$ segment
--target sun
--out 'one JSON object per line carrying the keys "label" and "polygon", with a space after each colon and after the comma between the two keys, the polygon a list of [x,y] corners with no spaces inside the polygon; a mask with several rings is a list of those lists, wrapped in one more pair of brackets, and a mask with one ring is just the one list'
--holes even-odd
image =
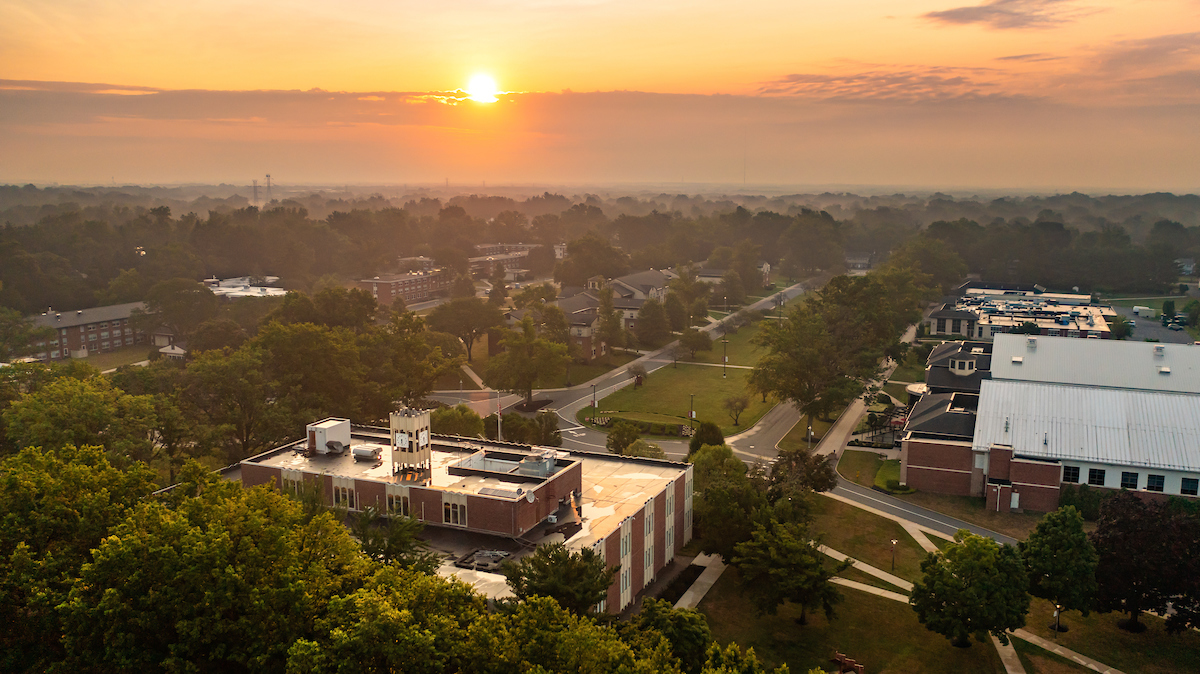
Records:
{"label": "sun", "polygon": [[466,90],[470,99],[482,103],[489,103],[498,101],[496,95],[498,93],[495,80],[487,74],[475,74],[470,80]]}

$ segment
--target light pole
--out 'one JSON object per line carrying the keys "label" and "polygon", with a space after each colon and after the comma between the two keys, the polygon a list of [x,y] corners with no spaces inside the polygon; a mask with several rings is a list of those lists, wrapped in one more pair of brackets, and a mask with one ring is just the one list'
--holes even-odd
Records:
{"label": "light pole", "polygon": [[725,313],[728,313],[728,307],[727,296],[723,296],[723,309]]}
{"label": "light pole", "polygon": [[722,341],[723,347],[723,352],[722,375],[723,379],[727,377],[726,373],[727,369],[727,347],[728,341],[727,337],[723,337]]}
{"label": "light pole", "polygon": [[695,393],[691,394],[690,393],[689,413],[689,427],[694,428],[694,401]]}
{"label": "light pole", "polygon": [[895,568],[895,547],[898,542],[898,539],[891,539],[891,554],[892,558],[891,563],[891,571],[894,572]]}
{"label": "light pole", "polygon": [[595,422],[597,401],[596,403],[596,384],[592,384],[593,393],[592,400],[593,413],[592,417],[593,419],[593,423]]}
{"label": "light pole", "polygon": [[502,434],[502,413],[500,391],[497,389],[497,441],[503,441]]}

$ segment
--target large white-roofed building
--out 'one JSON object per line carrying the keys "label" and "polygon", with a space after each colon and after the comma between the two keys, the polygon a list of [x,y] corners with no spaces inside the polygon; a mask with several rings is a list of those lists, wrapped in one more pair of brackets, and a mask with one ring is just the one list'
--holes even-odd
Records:
{"label": "large white-roofed building", "polygon": [[1143,493],[1195,497],[1200,489],[1200,347],[1152,343],[999,335],[994,344],[990,379],[982,382],[970,453],[963,443],[942,443],[915,432],[906,434],[902,454],[902,480],[919,489],[964,495],[987,496],[989,508],[1051,510],[1057,507],[1061,484],[1088,484],[1095,487],[1136,490]]}

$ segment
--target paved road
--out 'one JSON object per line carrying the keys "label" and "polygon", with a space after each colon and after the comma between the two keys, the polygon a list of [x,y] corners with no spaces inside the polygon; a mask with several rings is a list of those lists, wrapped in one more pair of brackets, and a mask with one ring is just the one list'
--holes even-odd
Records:
{"label": "paved road", "polygon": [[[616,390],[632,383],[628,368],[635,363],[641,364],[649,373],[672,364],[666,353],[673,343],[640,357],[627,365],[604,374],[588,382],[568,388],[537,391],[535,398],[548,399],[552,402],[547,406],[558,411],[564,447],[591,451],[602,450],[606,447],[607,434],[580,425],[576,420],[576,412],[592,403],[593,393],[597,401]],[[434,399],[451,404],[463,401],[475,408],[486,408],[489,414],[496,409],[495,392],[442,392],[432,395]],[[776,305],[777,297],[782,296],[785,302],[805,292],[805,283],[799,283],[767,297],[749,306],[750,309],[773,309]],[[669,458],[682,460],[687,454],[687,441],[657,441]],[[500,401],[505,410],[521,401],[518,396],[504,396]],[[713,331],[723,324],[718,321],[700,328],[701,331]],[[774,458],[775,440],[769,444],[769,457]],[[779,434],[780,439],[786,433],[786,429]]]}
{"label": "paved road", "polygon": [[872,508],[889,513],[946,534],[950,538],[961,528],[976,534],[994,538],[999,543],[1016,544],[1016,539],[925,508],[919,507],[883,493],[853,483],[844,479],[839,476],[839,483],[832,493],[839,495]]}

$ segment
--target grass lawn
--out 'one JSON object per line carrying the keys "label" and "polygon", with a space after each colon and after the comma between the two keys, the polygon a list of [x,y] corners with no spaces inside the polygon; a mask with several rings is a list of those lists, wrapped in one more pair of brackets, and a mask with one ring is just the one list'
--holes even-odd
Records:
{"label": "grass lawn", "polygon": [[757,347],[751,343],[752,338],[759,332],[760,321],[752,325],[742,327],[737,333],[731,333],[723,336],[729,340],[727,347],[722,347],[721,338],[715,338],[713,342],[713,349],[709,351],[702,351],[697,353],[695,361],[716,364],[721,364],[723,348],[727,348],[730,365],[753,366],[757,365],[758,361],[767,352],[761,347]]}
{"label": "grass lawn", "polygon": [[[687,424],[687,419],[682,417],[640,412],[620,412],[619,417],[626,420],[662,424]],[[593,424],[588,420],[592,417],[593,408],[589,405],[576,412],[576,421],[582,425],[605,432],[611,429]],[[651,440],[662,439],[680,440],[683,436],[675,435],[661,435],[646,433],[641,433],[641,437]],[[603,410],[606,414],[611,411]]]}
{"label": "grass lawn", "polygon": [[1027,674],[1074,674],[1078,672],[1090,672],[1091,670],[1068,659],[1043,649],[1018,638],[1010,638],[1010,639]]}
{"label": "grass lawn", "polygon": [[[638,355],[622,352],[617,352],[606,358],[600,358],[590,363],[584,364],[571,364],[569,372],[571,385],[581,384],[612,370],[623,366],[636,359]],[[535,388],[539,389],[552,388],[562,388],[566,386],[566,377],[568,372],[564,371],[556,377],[539,379],[535,384]]]}
{"label": "grass lawn", "polygon": [[1014,513],[1000,513],[987,510],[983,498],[947,495],[918,491],[917,493],[896,496],[913,504],[946,514],[973,524],[1019,539],[1025,539],[1033,531],[1043,514],[1030,511],[1022,514]]}
{"label": "grass lawn", "polygon": [[893,380],[912,383],[925,381],[925,374],[926,362],[918,358],[915,354],[911,353],[906,356],[904,361],[895,369],[890,378]]}
{"label": "grass lawn", "polygon": [[479,388],[472,379],[460,369],[442,376],[437,381],[434,386],[434,390],[438,390],[442,391],[451,390],[456,391],[460,389],[460,382],[462,390],[478,390]]}
{"label": "grass lawn", "polygon": [[837,467],[838,472],[845,478],[865,487],[873,487],[875,476],[883,463],[878,453],[871,451],[865,451],[846,449],[843,453]]}
{"label": "grass lawn", "polygon": [[107,370],[147,360],[149,353],[153,347],[149,344],[136,344],[118,349],[105,353],[96,353],[80,360],[102,371]]}
{"label": "grass lawn", "polygon": [[[1119,299],[1107,300],[1107,302],[1113,306],[1127,307],[1140,306],[1145,306],[1150,307],[1154,310],[1156,318],[1162,315],[1162,306],[1165,299],[1143,299],[1131,298],[1129,299]],[[1194,298],[1186,296],[1166,297],[1166,299],[1174,299],[1176,312],[1181,312],[1184,306]]]}
{"label": "grass lawn", "polygon": [[809,612],[807,625],[797,625],[799,610],[787,603],[773,616],[758,616],[746,600],[734,569],[728,568],[698,607],[706,615],[714,637],[722,646],[734,641],[744,648],[753,647],[759,658],[772,667],[786,663],[793,672],[804,672],[812,668],[830,669],[833,651],[837,650],[865,664],[868,672],[921,672],[925,674],[1002,674],[1004,669],[992,645],[975,643],[969,648],[955,648],[946,638],[926,630],[908,605],[846,588],[841,589],[845,601],[837,605],[835,619],[827,620],[822,612]]}
{"label": "grass lawn", "polygon": [[908,403],[907,385],[893,382],[888,382],[883,385],[882,389],[897,400],[903,405],[907,405]]}
{"label": "grass lawn", "polygon": [[[611,394],[598,403],[602,411],[636,412],[660,414],[686,420],[692,393],[696,394],[694,402],[698,421],[711,421],[721,427],[722,433],[728,436],[749,428],[776,403],[769,398],[764,404],[761,396],[748,391],[746,383],[750,370],[730,369],[726,380],[722,378],[721,368],[685,365],[680,367],[664,367],[650,374],[640,388],[628,386]],[[730,395],[749,394],[750,406],[740,416],[740,424],[735,427],[721,403]]]}
{"label": "grass lawn", "polygon": [[[906,531],[897,522],[823,496],[814,498],[814,512],[813,532],[820,534],[822,543],[835,550],[907,580],[915,582],[921,578],[919,566],[926,553]],[[895,547],[895,571],[891,566],[893,538],[898,541]]]}
{"label": "grass lawn", "polygon": [[[1144,616],[1140,619],[1149,627],[1142,634],[1132,634],[1117,628],[1117,621],[1127,616],[1115,613],[1103,614],[1093,613],[1085,618],[1076,612],[1068,612],[1062,617],[1063,624],[1069,627],[1069,631],[1058,635],[1057,640],[1063,646],[1130,674],[1165,674],[1169,672],[1200,672],[1200,632],[1192,631],[1171,635],[1165,632],[1165,621],[1153,616]],[[1025,630],[1054,642],[1054,632],[1047,627],[1053,622],[1053,607],[1047,600],[1034,599],[1027,617]]]}
{"label": "grass lawn", "polygon": [[[808,447],[807,430],[803,416],[801,419],[778,444],[780,449],[793,449],[803,446]],[[831,421],[824,421],[814,416],[812,422],[813,432],[812,443],[814,447],[835,423],[840,415],[844,410],[844,408],[831,415]]]}

